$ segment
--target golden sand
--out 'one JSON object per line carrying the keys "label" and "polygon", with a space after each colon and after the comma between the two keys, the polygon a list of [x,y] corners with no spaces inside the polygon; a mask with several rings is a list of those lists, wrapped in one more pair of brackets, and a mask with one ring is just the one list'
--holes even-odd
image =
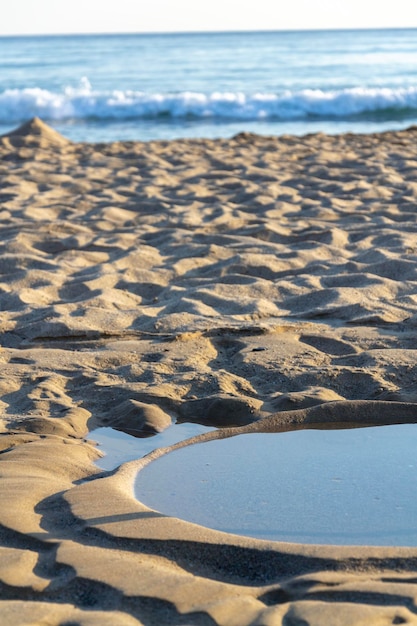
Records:
{"label": "golden sand", "polygon": [[73,144],[36,119],[0,140],[0,304],[1,344],[0,407],[0,626],[33,625],[329,626],[416,624],[417,548],[337,547],[268,542],[221,533],[152,512],[134,498],[133,483],[139,468],[150,459],[128,462],[113,472],[101,472],[94,463],[101,453],[86,438],[89,430],[106,425],[139,435],[159,432],[175,421],[190,421],[218,427],[202,439],[246,432],[286,430],[306,425],[403,423],[417,421],[417,143],[417,129],[374,135],[260,137],[244,133],[231,139],[139,143]]}

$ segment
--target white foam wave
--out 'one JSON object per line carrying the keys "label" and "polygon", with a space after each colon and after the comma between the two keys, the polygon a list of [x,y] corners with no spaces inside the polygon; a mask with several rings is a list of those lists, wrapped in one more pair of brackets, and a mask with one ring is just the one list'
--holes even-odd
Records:
{"label": "white foam wave", "polygon": [[69,87],[58,93],[40,88],[8,89],[0,93],[0,123],[4,124],[17,122],[38,116],[46,120],[92,119],[111,120],[158,118],[205,118],[239,120],[255,120],[266,119],[287,120],[306,119],[310,117],[325,118],[345,118],[366,114],[405,115],[414,111],[417,115],[417,87],[397,88],[368,88],[362,87],[330,91],[314,90],[287,91],[280,94],[264,93],[251,94],[226,92],[213,92],[208,94],[196,92],[164,93],[148,93],[130,90],[105,92],[93,90],[87,79],[83,79],[78,89]]}

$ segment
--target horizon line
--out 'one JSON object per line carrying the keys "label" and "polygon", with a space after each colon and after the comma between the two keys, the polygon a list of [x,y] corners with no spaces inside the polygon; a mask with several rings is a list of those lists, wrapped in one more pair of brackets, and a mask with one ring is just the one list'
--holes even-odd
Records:
{"label": "horizon line", "polygon": [[417,25],[413,26],[387,26],[375,27],[369,26],[347,27],[311,28],[310,27],[271,29],[266,28],[262,29],[210,30],[157,31],[117,31],[111,32],[107,31],[85,32],[67,32],[23,33],[0,33],[0,38],[11,38],[60,37],[74,37],[103,36],[107,37],[114,36],[149,36],[196,35],[212,35],[225,34],[232,35],[236,34],[271,33],[295,33],[304,32],[308,33],[341,32],[374,31],[391,31],[395,30],[400,31],[417,30]]}

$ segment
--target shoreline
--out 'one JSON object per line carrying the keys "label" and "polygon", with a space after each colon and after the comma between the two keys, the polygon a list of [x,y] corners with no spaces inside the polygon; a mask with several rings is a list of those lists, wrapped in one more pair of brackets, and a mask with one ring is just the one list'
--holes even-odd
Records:
{"label": "shoreline", "polygon": [[134,498],[133,482],[145,459],[132,461],[106,473],[93,465],[101,451],[85,439],[94,428],[108,426],[141,437],[163,432],[173,421],[202,424],[219,429],[196,440],[225,436],[230,428],[246,432],[310,422],[402,423],[404,409],[412,423],[417,402],[415,330],[417,323],[417,183],[416,128],[370,135],[323,135],[267,137],[243,133],[231,139],[73,144],[36,119],[0,139],[1,192],[0,307],[2,311],[0,454],[0,612],[2,625],[76,622],[80,624],[265,626],[297,623],[384,624],[415,622],[417,548],[320,546],[262,541],[220,533],[151,511]]}

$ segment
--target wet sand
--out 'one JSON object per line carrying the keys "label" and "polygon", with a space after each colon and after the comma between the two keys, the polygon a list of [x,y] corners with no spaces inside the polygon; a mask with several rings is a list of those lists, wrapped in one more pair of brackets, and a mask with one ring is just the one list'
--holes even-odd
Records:
{"label": "wet sand", "polygon": [[269,542],[217,532],[157,513],[135,500],[133,486],[139,469],[166,451],[162,450],[104,473],[94,463],[101,453],[87,433],[100,426],[111,426],[139,437],[159,433],[176,421],[217,427],[191,443],[247,432],[274,432],[301,428],[417,422],[417,219],[417,129],[374,135],[260,137],[244,133],[232,139],[139,143],[73,144],[37,120],[0,139],[0,307],[1,311],[0,444],[0,625],[16,624],[287,626],[416,624],[417,548],[324,546]]}

